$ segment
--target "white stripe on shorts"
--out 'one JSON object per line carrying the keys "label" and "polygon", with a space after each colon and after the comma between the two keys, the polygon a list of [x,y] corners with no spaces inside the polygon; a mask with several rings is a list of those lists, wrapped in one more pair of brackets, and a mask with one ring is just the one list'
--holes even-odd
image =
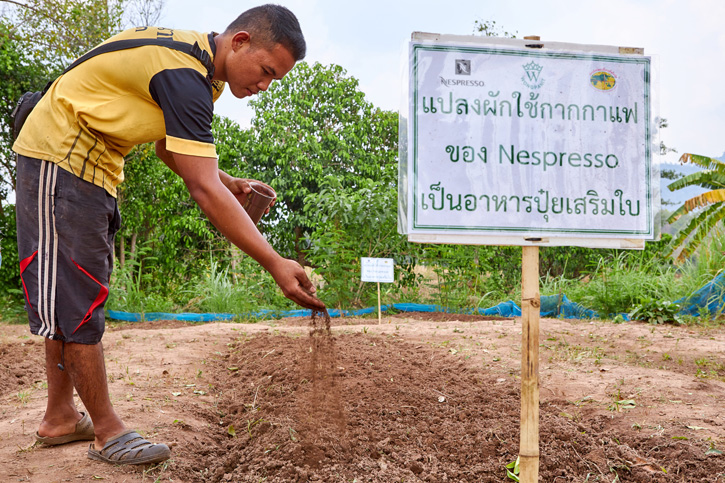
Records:
{"label": "white stripe on shorts", "polygon": [[52,338],[56,333],[55,306],[56,285],[57,277],[57,257],[58,241],[55,226],[54,197],[58,166],[54,163],[42,162],[41,166],[38,195],[39,245],[38,252],[39,274],[42,274],[42,280],[38,280],[39,287],[38,292],[38,315],[42,323],[42,327],[39,335]]}

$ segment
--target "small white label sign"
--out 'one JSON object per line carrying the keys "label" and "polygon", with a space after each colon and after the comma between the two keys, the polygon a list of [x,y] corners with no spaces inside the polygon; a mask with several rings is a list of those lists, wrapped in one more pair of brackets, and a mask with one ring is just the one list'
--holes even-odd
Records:
{"label": "small white label sign", "polygon": [[375,258],[361,257],[361,280],[364,282],[377,282],[390,283],[394,282],[394,260],[390,258]]}

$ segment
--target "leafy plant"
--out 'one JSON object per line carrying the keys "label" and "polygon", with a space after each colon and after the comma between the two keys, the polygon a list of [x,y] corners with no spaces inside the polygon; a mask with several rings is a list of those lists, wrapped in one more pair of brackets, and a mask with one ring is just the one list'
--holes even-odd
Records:
{"label": "leafy plant", "polygon": [[416,262],[432,275],[425,277],[420,287],[419,298],[420,302],[429,302],[454,310],[466,310],[482,308],[516,297],[520,289],[521,261],[521,249],[517,247],[502,247],[451,245],[423,245],[416,255]]}
{"label": "leafy plant", "polygon": [[[145,296],[142,286],[143,274],[143,263],[142,259],[132,258],[122,267],[117,264],[112,274],[111,284],[112,288],[110,291],[108,301],[106,306],[110,309],[117,310],[122,310],[130,312],[142,312],[146,309]],[[147,253],[147,248],[142,247],[138,252],[139,258],[145,253]]]}
{"label": "leafy plant", "polygon": [[[307,195],[305,213],[316,227],[309,237],[310,246],[305,252],[306,260],[315,267],[316,273],[324,278],[324,302],[343,308],[375,304],[375,285],[360,282],[360,257],[390,257],[400,261],[399,265],[403,265],[412,247],[397,231],[397,192],[393,184],[360,176],[357,188],[345,188],[334,178],[324,181],[320,193]],[[403,267],[398,286],[403,286],[411,280],[405,276],[409,272]]]}
{"label": "leafy plant", "polygon": [[121,267],[119,263],[115,261],[116,266],[112,274],[111,285],[107,307],[114,310],[122,310],[130,312],[167,312],[173,309],[174,304],[171,299],[152,286],[151,282],[154,277],[148,268],[157,258],[151,255],[152,251],[149,242],[139,245],[134,255],[127,258],[125,265]]}
{"label": "leafy plant", "polygon": [[711,280],[721,272],[725,266],[725,232],[721,226],[717,226],[702,242],[698,248],[696,257],[691,257],[683,262],[678,268],[678,272],[682,275],[678,280],[679,284],[682,288],[684,294],[689,294],[700,288]]}
{"label": "leafy plant", "polygon": [[668,323],[679,324],[683,323],[678,315],[681,307],[677,304],[669,301],[653,300],[648,300],[638,305],[629,314],[631,319],[644,321],[649,323],[658,324],[663,324]]}
{"label": "leafy plant", "polygon": [[22,305],[22,289],[20,279],[19,264],[16,237],[16,230],[15,211],[14,206],[8,205],[4,212],[5,216],[0,215],[0,253],[2,256],[2,260],[0,264],[0,291],[5,299],[7,294],[7,303],[13,300]]}
{"label": "leafy plant", "polygon": [[24,309],[23,295],[21,290],[13,289],[9,290],[7,295],[0,295],[0,322],[19,323],[27,323],[26,313]]}
{"label": "leafy plant", "polygon": [[619,412],[623,409],[633,409],[637,406],[635,400],[631,399],[622,400],[617,398],[609,407],[608,405],[608,410],[615,412]]}
{"label": "leafy plant", "polygon": [[705,455],[712,456],[719,456],[723,455],[723,451],[716,449],[715,443],[714,442],[710,442],[708,450],[705,453]]}
{"label": "leafy plant", "polygon": [[622,251],[612,253],[606,257],[601,257],[595,270],[587,277],[590,281],[571,286],[571,292],[568,297],[597,312],[603,316],[631,311],[634,306],[648,299],[671,299],[677,286],[676,280],[677,270],[667,262],[656,258],[646,258],[644,253],[632,255]]}
{"label": "leafy plant", "polygon": [[30,402],[31,398],[31,393],[28,391],[21,391],[16,396],[21,406],[25,406]]}
{"label": "leafy plant", "polygon": [[507,477],[512,480],[518,482],[520,481],[519,477],[520,469],[519,467],[520,463],[520,456],[516,460],[506,465],[506,469]]}
{"label": "leafy plant", "polygon": [[[210,252],[221,253],[220,263],[228,263],[229,258],[223,254],[231,249],[230,244],[221,236],[191,197],[182,179],[157,158],[152,144],[145,144],[136,147],[126,158],[124,172],[126,179],[119,187],[118,202],[124,225],[116,236],[116,244],[121,267],[125,264],[124,252],[133,257],[141,239],[154,254],[153,260],[149,259],[145,262],[150,286],[158,287],[157,291],[161,291],[178,283],[184,283],[208,270]],[[155,183],[148,183],[151,178]]]}
{"label": "leafy plant", "polygon": [[621,314],[616,314],[612,320],[612,322],[615,324],[620,324],[625,322],[625,319],[623,315]]}
{"label": "leafy plant", "polygon": [[680,159],[681,163],[692,163],[705,169],[688,175],[671,183],[668,188],[671,192],[691,186],[698,186],[708,189],[709,191],[689,199],[681,206],[667,219],[668,223],[673,223],[682,216],[691,212],[701,209],[686,227],[682,229],[672,243],[673,253],[679,249],[678,259],[683,260],[692,254],[706,237],[725,216],[725,162],[709,157],[687,153],[682,155]]}

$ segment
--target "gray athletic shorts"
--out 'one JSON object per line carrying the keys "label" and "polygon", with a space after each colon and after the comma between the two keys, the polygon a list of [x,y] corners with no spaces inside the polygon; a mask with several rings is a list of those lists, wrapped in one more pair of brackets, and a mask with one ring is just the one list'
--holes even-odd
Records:
{"label": "gray athletic shorts", "polygon": [[109,280],[113,266],[113,240],[121,222],[116,200],[103,189],[79,178],[53,163],[18,155],[16,197],[17,231],[21,278],[31,332],[51,339],[84,344],[95,344],[101,341],[105,326],[104,307],[109,291]]}

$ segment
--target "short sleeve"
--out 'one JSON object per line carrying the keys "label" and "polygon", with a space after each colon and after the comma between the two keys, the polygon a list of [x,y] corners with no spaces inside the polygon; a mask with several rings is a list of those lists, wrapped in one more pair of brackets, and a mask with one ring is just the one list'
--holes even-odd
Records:
{"label": "short sleeve", "polygon": [[213,98],[212,87],[204,76],[199,72],[190,68],[164,70],[156,74],[150,81],[149,90],[151,96],[162,110],[166,129],[166,147],[169,151],[188,155],[206,157],[216,157],[213,136],[211,132],[211,127],[213,116]]}

